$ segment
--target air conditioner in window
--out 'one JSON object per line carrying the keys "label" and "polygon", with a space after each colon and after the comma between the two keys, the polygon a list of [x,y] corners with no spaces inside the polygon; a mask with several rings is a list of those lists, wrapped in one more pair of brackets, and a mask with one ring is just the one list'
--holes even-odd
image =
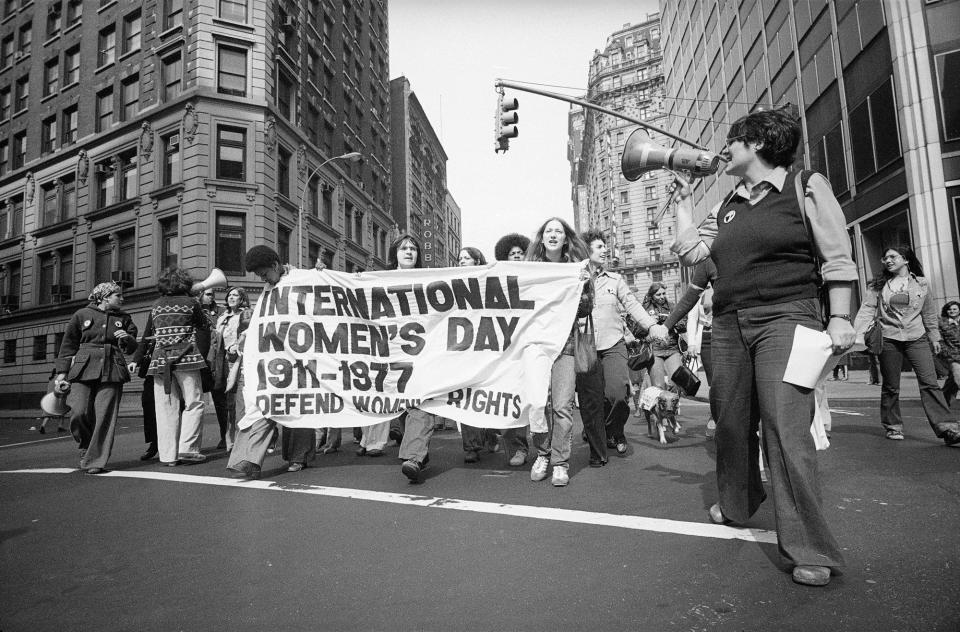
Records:
{"label": "air conditioner in window", "polygon": [[168,144],[169,147],[179,147],[180,141],[180,134],[174,134],[169,137]]}
{"label": "air conditioner in window", "polygon": [[105,163],[95,164],[95,172],[99,174],[108,174],[113,173],[114,169],[111,165]]}
{"label": "air conditioner in window", "polygon": [[284,17],[281,22],[281,27],[285,29],[295,29],[297,26],[296,18],[290,17]]}

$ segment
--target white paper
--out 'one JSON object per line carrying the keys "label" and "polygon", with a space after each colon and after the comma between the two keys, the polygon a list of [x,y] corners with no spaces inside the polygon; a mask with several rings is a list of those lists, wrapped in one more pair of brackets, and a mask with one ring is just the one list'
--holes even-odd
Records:
{"label": "white paper", "polygon": [[[832,340],[829,334],[798,325],[795,330],[793,344],[784,375],[782,381],[807,388],[815,388],[818,382],[827,377],[836,365],[841,356],[833,354]],[[846,353],[863,350],[865,348],[860,339]]]}

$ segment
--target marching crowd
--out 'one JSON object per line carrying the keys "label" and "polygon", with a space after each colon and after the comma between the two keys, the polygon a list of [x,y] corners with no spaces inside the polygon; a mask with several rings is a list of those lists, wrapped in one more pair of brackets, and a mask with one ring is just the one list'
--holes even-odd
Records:
{"label": "marching crowd", "polygon": [[[881,373],[881,421],[886,439],[904,439],[899,404],[900,367],[905,358],[917,374],[923,407],[934,433],[948,445],[960,443],[960,424],[949,406],[960,385],[960,302],[945,304],[939,320],[919,261],[908,246],[888,246],[857,314],[851,313],[851,290],[858,279],[842,212],[826,180],[818,173],[792,170],[800,137],[799,123],[782,110],[748,113],[732,125],[724,147],[725,172],[739,183],[699,224],[694,222],[689,185],[679,177],[678,236],[672,248],[684,265],[693,267],[691,283],[676,305],[669,304],[664,286],[654,282],[641,302],[620,275],[607,268],[608,245],[602,231],[575,232],[562,218],[548,218],[530,239],[516,233],[502,237],[494,250],[498,261],[585,262],[577,315],[551,371],[546,433],[461,427],[465,463],[476,463],[484,452],[503,449],[510,466],[520,467],[532,460],[530,479],[567,486],[574,433],[574,411],[578,406],[591,467],[604,467],[610,454],[627,455],[625,430],[633,390],[635,414],[642,415],[641,395],[648,387],[674,394],[685,368],[682,341],[702,360],[710,386],[708,435],[716,433],[718,500],[708,513],[714,523],[745,523],[772,491],[781,554],[793,565],[793,580],[805,585],[824,585],[844,560],[821,508],[815,446],[809,430],[814,413],[814,391],[782,381],[796,325],[827,331],[836,355],[848,352],[858,333],[869,339]],[[90,474],[103,472],[111,451],[123,385],[133,372],[143,377],[145,460],[157,457],[166,467],[205,460],[201,447],[205,391],[210,393],[219,425],[221,449],[229,450],[228,474],[255,479],[276,441],[292,473],[306,467],[316,454],[340,449],[342,429],[287,429],[243,406],[241,353],[252,309],[243,288],[227,288],[225,307],[219,309],[211,289],[195,297],[191,275],[175,266],[161,275],[142,337],[123,307],[122,288],[113,282],[99,283],[69,322],[55,366],[54,389],[67,392],[71,431],[80,448],[80,467]],[[389,441],[397,441],[402,474],[417,483],[429,461],[431,437],[446,421],[415,407],[396,420],[354,430],[358,456],[381,457]],[[268,246],[258,245],[246,252],[245,267],[271,288],[291,269]],[[422,247],[416,236],[403,234],[390,245],[388,269],[422,268]],[[460,266],[486,265],[484,254],[469,246],[460,252]],[[942,391],[937,383],[936,355],[949,377]],[[761,446],[769,485],[761,479]]]}

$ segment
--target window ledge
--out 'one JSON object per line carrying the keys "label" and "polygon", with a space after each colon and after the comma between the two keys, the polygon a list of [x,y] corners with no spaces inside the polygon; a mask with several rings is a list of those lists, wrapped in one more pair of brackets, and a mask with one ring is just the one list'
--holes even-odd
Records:
{"label": "window ledge", "polygon": [[14,119],[28,112],[30,108],[25,108],[15,112],[14,112],[11,118]]}
{"label": "window ledge", "polygon": [[224,18],[214,17],[212,20],[215,25],[236,29],[252,33],[256,30],[254,26],[246,23],[229,20]]}
{"label": "window ledge", "polygon": [[89,212],[83,215],[85,219],[92,221],[104,218],[134,208],[138,201],[138,197],[130,198]]}
{"label": "window ledge", "polygon": [[32,237],[37,238],[53,234],[68,229],[74,228],[78,223],[78,219],[75,217],[47,226],[43,226],[32,231]]}
{"label": "window ledge", "polygon": [[97,12],[100,13],[116,5],[117,4],[117,0],[113,0],[109,2],[108,3],[101,6],[97,9]]}
{"label": "window ledge", "polygon": [[125,52],[121,54],[117,61],[122,61],[127,58],[132,56],[141,51],[141,47],[137,45],[137,47]]}
{"label": "window ledge", "polygon": [[79,81],[75,81],[71,83],[63,86],[60,91],[62,93],[66,91],[79,85]]}
{"label": "window ledge", "polygon": [[15,63],[18,63],[29,59],[31,55],[31,53],[30,52],[26,52],[17,57],[15,53],[14,59]]}
{"label": "window ledge", "polygon": [[44,41],[42,45],[44,48],[56,42],[61,37],[61,33],[55,33],[57,34],[50,35],[47,40]]}
{"label": "window ledge", "polygon": [[181,182],[177,182],[154,190],[149,193],[150,197],[156,200],[164,199],[172,196],[178,193],[182,193],[184,190],[184,184]]}
{"label": "window ledge", "polygon": [[78,21],[71,25],[70,25],[62,31],[63,36],[64,35],[80,27],[80,26],[82,22],[79,19]]}
{"label": "window ledge", "polygon": [[42,97],[40,102],[43,103],[59,95],[59,90],[50,93]]}
{"label": "window ledge", "polygon": [[176,34],[180,34],[183,29],[182,25],[178,25],[169,28],[160,32],[159,37],[162,41],[169,38]]}
{"label": "window ledge", "polygon": [[0,249],[4,249],[13,246],[19,246],[25,240],[25,236],[23,234],[19,234],[2,240],[0,240]]}
{"label": "window ledge", "polygon": [[207,192],[208,197],[216,197],[218,190],[231,191],[242,191],[246,193],[246,199],[251,202],[255,200],[258,189],[258,184],[244,181],[217,179],[215,178],[207,178],[204,182]]}
{"label": "window ledge", "polygon": [[98,74],[103,71],[116,65],[116,60],[108,62],[96,68],[94,72]]}

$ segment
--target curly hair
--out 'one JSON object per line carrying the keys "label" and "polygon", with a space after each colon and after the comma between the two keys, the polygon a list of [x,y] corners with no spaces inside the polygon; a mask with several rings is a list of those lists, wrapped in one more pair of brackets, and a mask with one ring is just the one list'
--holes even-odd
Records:
{"label": "curly hair", "polygon": [[[666,286],[658,282],[653,282],[648,289],[647,292],[642,301],[642,306],[647,309],[654,305],[655,294]],[[665,307],[667,308],[671,307],[668,299],[666,299]]]}
{"label": "curly hair", "polygon": [[[915,251],[908,245],[889,245],[883,249],[884,255],[891,250],[899,254],[906,260],[909,272],[918,277],[924,277],[922,266],[916,256]],[[893,274],[888,272],[885,266],[881,265],[880,271],[877,275],[869,284],[870,288],[880,292],[888,280],[893,278]]]}
{"label": "curly hair", "polygon": [[766,110],[753,112],[742,117],[732,124],[727,135],[728,140],[740,140],[745,143],[752,142],[762,144],[755,152],[760,158],[774,166],[789,168],[795,160],[796,154],[801,138],[801,128],[799,120],[786,109],[781,108],[776,110]]}
{"label": "curly hair", "polygon": [[387,264],[387,270],[394,270],[398,269],[397,249],[406,241],[410,241],[417,249],[417,257],[414,268],[418,269],[423,268],[422,257],[423,248],[419,240],[413,234],[405,233],[397,237],[391,244],[388,251]]}
{"label": "curly hair", "polygon": [[461,253],[465,252],[475,261],[474,265],[486,265],[487,261],[482,253],[479,249],[472,247],[461,247]]}
{"label": "curly hair", "polygon": [[960,302],[954,301],[949,301],[945,303],[941,311],[941,317],[945,318],[949,317],[948,311],[950,307],[956,305],[960,310]]}
{"label": "curly hair", "polygon": [[191,296],[194,282],[189,272],[175,265],[166,269],[160,276],[157,283],[157,289],[161,295],[182,295]]}
{"label": "curly hair", "polygon": [[527,237],[518,233],[510,233],[499,239],[495,246],[495,259],[499,261],[504,261],[508,260],[510,252],[514,247],[519,247],[525,254],[530,244],[530,239]]}
{"label": "curly hair", "polygon": [[276,251],[269,247],[264,245],[256,245],[247,251],[244,258],[244,267],[247,272],[251,272],[260,269],[272,267],[273,265],[283,263],[280,259],[279,255]]}
{"label": "curly hair", "polygon": [[525,260],[543,262],[547,261],[546,250],[543,244],[543,235],[547,225],[552,221],[556,221],[561,224],[565,234],[565,241],[562,247],[561,258],[567,262],[577,262],[588,258],[588,248],[570,225],[560,217],[550,217],[541,225],[527,249]]}
{"label": "curly hair", "polygon": [[588,248],[589,249],[593,241],[599,240],[606,244],[606,239],[602,231],[598,229],[592,228],[581,233],[581,238]]}

